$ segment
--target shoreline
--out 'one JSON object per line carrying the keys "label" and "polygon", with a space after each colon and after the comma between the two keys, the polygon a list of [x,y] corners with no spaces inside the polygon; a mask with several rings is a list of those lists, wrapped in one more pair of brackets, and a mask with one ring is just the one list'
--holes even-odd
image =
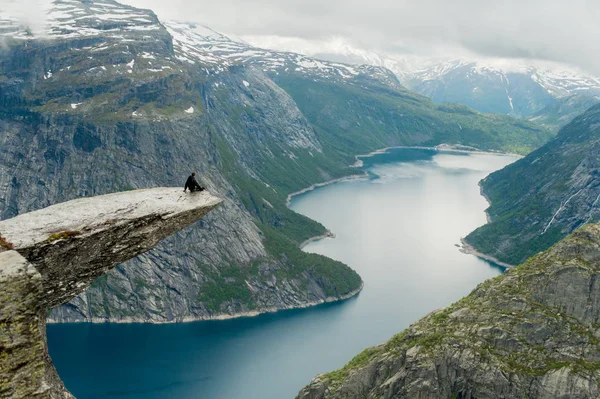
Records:
{"label": "shoreline", "polygon": [[[366,154],[354,155],[356,162],[348,166],[357,168],[362,166],[361,158],[368,158],[379,154],[383,154],[389,150],[394,149],[416,149],[433,150],[443,152],[453,152],[494,155],[507,155],[516,156],[522,158],[523,156],[519,154],[496,151],[490,150],[488,151],[466,146],[446,144],[441,144],[433,147],[423,146],[392,146],[379,149]],[[356,179],[367,178],[369,173],[364,172],[360,174],[353,174],[313,184],[310,186],[295,192],[288,194],[286,201],[286,206],[290,206],[291,201],[294,196],[300,195],[314,190],[318,188],[339,182]]]}
{"label": "shoreline", "polygon": [[351,180],[360,179],[368,177],[368,175],[366,172],[361,174],[353,174],[333,179],[323,182],[314,184],[310,186],[295,192],[288,194],[286,201],[286,206],[289,208],[292,198],[299,195],[315,190],[315,189],[339,182]]}
{"label": "shoreline", "polygon": [[392,149],[412,149],[433,150],[443,152],[474,153],[472,154],[502,155],[507,155],[516,156],[523,159],[523,155],[514,153],[491,150],[483,150],[473,147],[451,144],[440,144],[436,146],[395,146],[387,147],[373,151],[367,154],[357,155],[355,156],[356,162],[350,167],[362,167],[362,162],[361,158],[368,158],[379,154],[383,154]]}
{"label": "shoreline", "polygon": [[[461,238],[460,240],[462,247],[458,250],[465,254],[469,254],[492,263],[496,265],[508,269],[516,266],[501,261],[494,257],[490,255],[485,254],[478,251],[470,244],[464,239],[466,238]],[[480,180],[478,184],[480,191],[480,195],[488,202],[488,207],[484,211],[486,218],[486,225],[492,222],[491,218],[487,210],[492,205],[491,201],[484,191]]]}
{"label": "shoreline", "polygon": [[487,210],[492,206],[491,201],[487,195],[485,193],[483,187],[481,183],[482,180],[481,179],[478,183],[478,184],[480,191],[480,195],[486,200],[488,204],[488,209],[487,207],[484,211],[486,218],[486,224],[488,224],[492,222],[491,216],[489,214]]}
{"label": "shoreline", "polygon": [[132,318],[127,318],[116,320],[108,320],[100,318],[93,318],[89,320],[68,321],[68,322],[54,320],[49,318],[46,319],[46,324],[81,324],[85,323],[96,324],[151,324],[155,325],[164,324],[189,323],[204,321],[220,321],[248,317],[256,317],[261,315],[299,309],[304,309],[330,303],[340,302],[349,299],[358,295],[364,287],[364,282],[361,281],[361,285],[356,289],[339,297],[327,297],[320,300],[304,303],[297,306],[290,306],[279,308],[269,308],[262,310],[242,312],[233,315],[225,314],[221,314],[213,316],[185,317],[181,319],[166,321],[162,321]]}
{"label": "shoreline", "polygon": [[321,240],[327,238],[335,238],[336,236],[334,233],[329,230],[327,230],[324,234],[311,237],[301,243],[299,246],[300,249],[303,249],[304,247],[312,242]]}
{"label": "shoreline", "polygon": [[492,256],[484,254],[478,251],[471,245],[462,238],[460,240],[462,247],[458,250],[465,254],[473,255],[479,258],[490,262],[496,265],[508,269],[516,266],[500,261]]}

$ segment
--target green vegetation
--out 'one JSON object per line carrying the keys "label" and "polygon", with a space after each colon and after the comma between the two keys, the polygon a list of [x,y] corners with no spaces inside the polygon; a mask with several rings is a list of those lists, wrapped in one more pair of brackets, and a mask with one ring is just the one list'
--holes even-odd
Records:
{"label": "green vegetation", "polygon": [[255,264],[249,267],[226,266],[220,267],[218,274],[210,268],[199,265],[201,267],[209,281],[202,285],[199,290],[197,297],[198,302],[203,302],[211,312],[218,313],[222,311],[221,306],[233,302],[244,304],[250,310],[254,309],[255,305],[252,301],[251,291],[247,285],[246,281],[251,278],[258,275],[258,269]]}
{"label": "green vegetation", "polygon": [[[299,287],[308,286],[310,280],[316,281],[328,297],[335,298],[347,295],[359,289],[362,283],[360,276],[354,271],[342,263],[321,255],[306,253],[299,248],[299,244],[312,237],[324,234],[326,230],[321,224],[294,212],[288,208],[286,202],[287,194],[323,180],[322,170],[327,167],[334,174],[327,176],[332,178],[344,176],[350,172],[350,168],[340,167],[322,154],[311,154],[306,150],[296,150],[295,155],[298,162],[290,162],[287,154],[274,152],[275,157],[264,157],[258,160],[261,181],[245,174],[238,156],[223,139],[218,138],[216,144],[220,157],[220,169],[235,189],[243,206],[256,218],[256,224],[262,233],[267,256],[256,260],[250,265],[224,265],[216,269],[199,264],[208,281],[199,288],[197,300],[202,303],[213,313],[223,311],[226,304],[235,304],[240,308],[251,310],[257,306],[246,281],[257,282],[262,278],[258,265],[263,264],[277,265],[274,274],[277,279],[291,282]],[[268,185],[262,181],[269,181]]]}
{"label": "green vegetation", "polygon": [[48,243],[51,243],[60,240],[68,239],[82,234],[81,233],[80,231],[61,231],[63,232],[54,233],[49,236],[45,241]]}
{"label": "green vegetation", "polygon": [[303,113],[320,134],[320,138],[332,152],[350,157],[377,149],[395,145],[419,145],[434,146],[442,143],[463,145],[484,149],[525,154],[545,143],[552,137],[553,133],[528,122],[520,121],[504,115],[482,114],[461,105],[453,104],[436,105],[428,99],[406,90],[373,85],[345,84],[319,80],[315,81],[299,74],[281,74],[271,77],[292,96]]}
{"label": "green vegetation", "polygon": [[265,246],[268,252],[274,256],[279,257],[284,265],[274,274],[278,277],[285,278],[290,280],[300,278],[305,279],[309,276],[318,282],[328,297],[338,297],[347,295],[358,289],[362,283],[360,276],[352,269],[340,262],[321,255],[306,253],[299,249],[296,243],[274,228],[265,226],[262,231],[265,233]]}
{"label": "green vegetation", "polygon": [[600,101],[594,96],[583,94],[579,94],[568,97],[558,99],[543,109],[533,115],[529,120],[539,125],[547,128],[551,130],[557,131],[572,121],[576,117],[582,114]]}
{"label": "green vegetation", "polygon": [[594,201],[598,196],[597,183],[598,175],[596,171],[597,152],[600,147],[597,138],[600,120],[600,106],[595,106],[563,128],[555,139],[517,162],[499,171],[493,173],[481,182],[482,189],[490,200],[491,205],[488,211],[492,222],[477,229],[466,237],[466,241],[479,251],[511,264],[517,264],[539,252],[546,249],[585,223],[596,221],[597,217],[594,208]]}
{"label": "green vegetation", "polygon": [[382,352],[382,348],[376,347],[368,348],[356,356],[341,369],[328,373],[323,375],[323,379],[327,379],[334,385],[341,382],[345,380],[351,372],[355,370],[363,367],[370,363],[373,358]]}

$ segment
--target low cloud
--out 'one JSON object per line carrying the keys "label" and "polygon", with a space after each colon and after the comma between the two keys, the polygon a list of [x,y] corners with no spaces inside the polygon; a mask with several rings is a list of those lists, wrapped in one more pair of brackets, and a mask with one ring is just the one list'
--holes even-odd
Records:
{"label": "low cloud", "polygon": [[[316,54],[329,52],[331,47],[343,42],[355,48],[381,53],[406,54],[418,57],[449,57],[498,58],[555,62],[569,64],[596,75],[600,75],[600,54],[595,43],[600,36],[600,2],[596,0],[461,0],[255,0],[131,0],[121,0],[126,4],[154,10],[161,19],[174,19],[202,23],[220,32],[248,39],[254,43],[271,43],[270,47]],[[43,35],[46,27],[46,13],[53,0],[0,0],[0,18],[7,15],[29,28],[35,36]]]}
{"label": "low cloud", "polygon": [[600,56],[595,42],[600,36],[600,2],[593,0],[506,0],[502,1],[480,0],[368,0],[318,0],[222,0],[218,2],[203,0],[124,0],[129,4],[139,7],[152,9],[163,19],[175,19],[199,22],[225,33],[250,37],[281,37],[288,41],[296,39],[312,43],[329,42],[334,38],[342,38],[357,47],[371,50],[427,56],[453,56],[472,53],[477,56],[544,60],[571,64],[593,73],[600,74]]}
{"label": "low cloud", "polygon": [[0,0],[0,18],[10,20],[16,25],[20,25],[29,29],[34,36],[42,36],[46,33],[47,21],[46,14],[51,5],[51,0]]}

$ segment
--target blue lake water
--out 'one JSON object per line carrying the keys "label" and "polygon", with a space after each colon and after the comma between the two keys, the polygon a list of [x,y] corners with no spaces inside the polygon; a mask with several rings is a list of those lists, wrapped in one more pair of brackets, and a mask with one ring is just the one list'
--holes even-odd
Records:
{"label": "blue lake water", "polygon": [[322,254],[344,262],[359,272],[366,285],[358,297],[339,303],[233,320],[164,325],[136,324],[77,324],[49,325],[47,330],[50,353],[65,384],[79,399],[114,398],[133,399],[168,398],[247,399],[290,399],[317,374],[339,368],[365,348],[383,342],[432,310],[448,305],[471,291],[478,283],[501,273],[501,269],[473,256],[461,253],[456,246],[465,235],[485,222],[486,201],[479,193],[478,181],[488,174],[516,160],[514,156],[473,153],[457,153],[410,149],[397,149],[364,159],[364,169],[370,173],[370,178],[332,184],[294,198],[291,208],[321,222],[336,234],[336,238],[318,241],[308,245],[305,250]]}

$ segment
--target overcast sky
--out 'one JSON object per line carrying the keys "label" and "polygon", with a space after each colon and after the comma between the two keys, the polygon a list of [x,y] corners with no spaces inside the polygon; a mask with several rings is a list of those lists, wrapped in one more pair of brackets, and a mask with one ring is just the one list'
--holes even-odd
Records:
{"label": "overcast sky", "polygon": [[162,18],[183,20],[203,23],[216,30],[240,36],[272,36],[305,39],[312,43],[337,37],[345,38],[356,46],[369,49],[422,54],[448,55],[470,53],[483,56],[529,58],[570,63],[600,75],[600,0],[320,0],[124,0],[128,4],[152,9]]}

